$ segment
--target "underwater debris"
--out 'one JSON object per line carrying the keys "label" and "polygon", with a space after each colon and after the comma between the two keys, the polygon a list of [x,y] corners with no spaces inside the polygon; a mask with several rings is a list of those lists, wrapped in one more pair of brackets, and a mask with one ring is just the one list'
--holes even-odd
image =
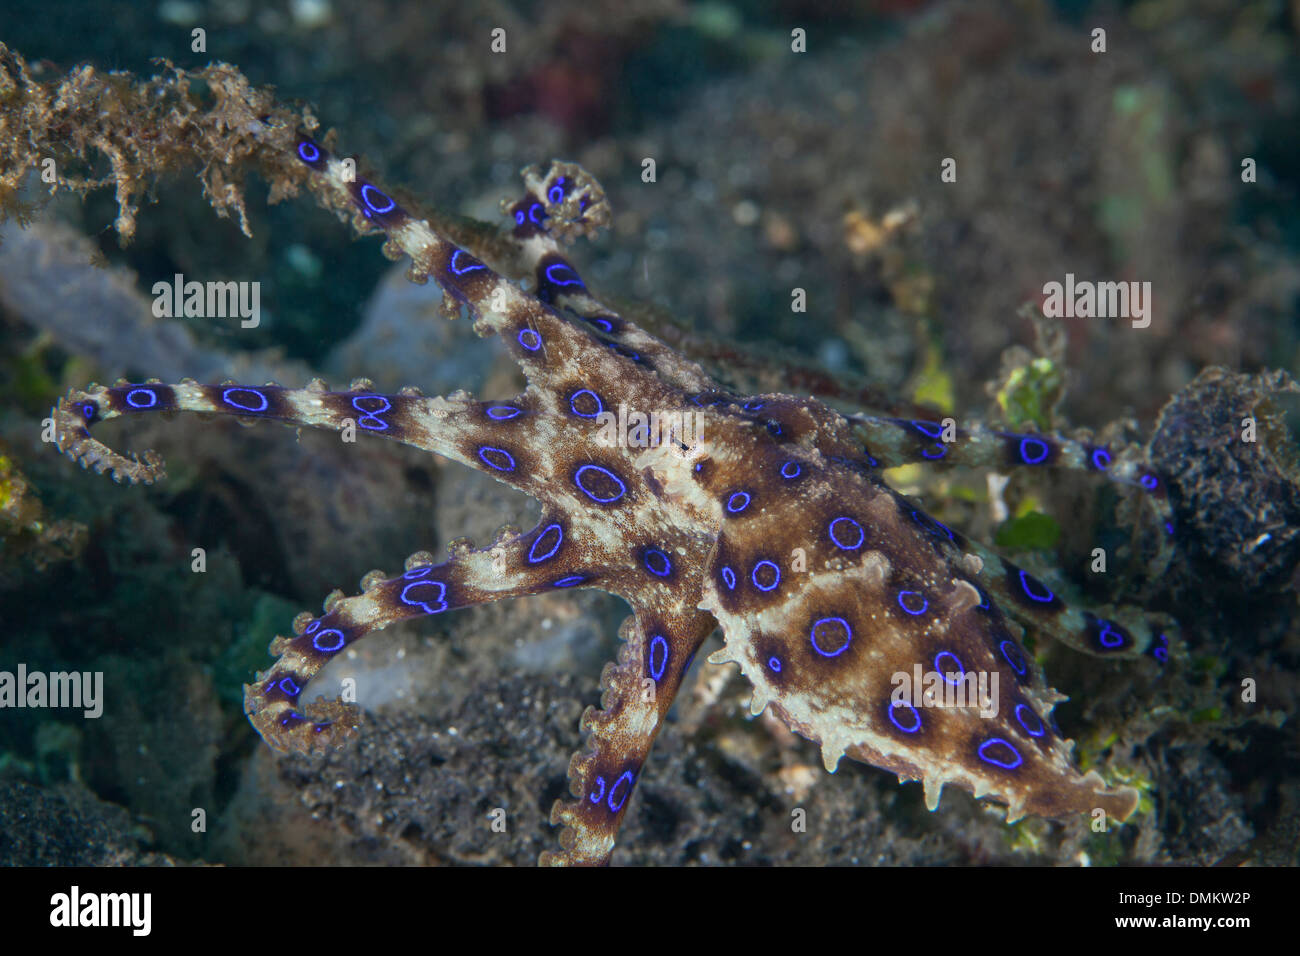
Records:
{"label": "underwater debris", "polygon": [[[100,72],[88,64],[74,69],[56,83],[41,83],[21,56],[0,43],[0,220],[15,214],[21,223],[29,217],[32,209],[19,198],[29,174],[36,172],[52,195],[61,188],[82,195],[112,185],[119,209],[115,227],[123,244],[133,238],[140,199],[161,173],[197,166],[206,197],[220,217],[236,216],[245,235],[250,235],[243,195],[238,185],[248,163],[264,151],[255,133],[278,130],[291,138],[292,130],[317,126],[309,113],[298,114],[276,104],[269,90],[256,90],[236,68],[220,63],[189,73],[164,60],[165,73],[140,82],[128,73]],[[292,176],[272,177],[271,202],[293,193]],[[109,174],[96,177],[89,172],[97,159],[109,162]],[[287,173],[292,165],[286,160],[281,167]]]}
{"label": "underwater debris", "polygon": [[1170,501],[1175,512],[1178,543],[1204,573],[1200,577],[1205,586],[1241,595],[1275,592],[1295,585],[1294,577],[1300,558],[1300,461],[1280,410],[1270,400],[1275,395],[1300,392],[1300,386],[1286,371],[1238,374],[1212,366],[1177,393],[1162,410],[1149,449],[1151,463],[1167,476]]}
{"label": "underwater debris", "polygon": [[54,564],[74,558],[81,552],[87,542],[87,528],[72,520],[48,520],[45,509],[4,444],[0,441],[0,585],[7,584],[10,577],[25,568],[41,571]]}

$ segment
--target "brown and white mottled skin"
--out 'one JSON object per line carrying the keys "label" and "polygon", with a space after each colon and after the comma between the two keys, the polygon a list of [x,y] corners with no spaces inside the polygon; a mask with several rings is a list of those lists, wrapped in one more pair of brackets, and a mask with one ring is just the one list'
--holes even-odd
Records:
{"label": "brown and white mottled skin", "polygon": [[[562,825],[559,850],[542,855],[551,864],[605,864],[655,736],[702,642],[719,627],[726,643],[709,661],[736,664],[754,687],[753,714],[769,707],[795,731],[820,744],[828,771],[846,755],[923,783],[931,809],[948,783],[1009,807],[1009,817],[1101,811],[1123,821],[1137,808],[1137,793],[1078,771],[1050,716],[1058,700],[1022,647],[1020,624],[1041,628],[1089,653],[1127,657],[1162,648],[1165,638],[1143,622],[1125,626],[1067,607],[1040,582],[918,511],[877,476],[881,463],[929,459],[931,423],[843,416],[813,398],[729,395],[698,367],[591,296],[555,243],[607,216],[603,194],[579,168],[558,163],[544,176],[530,169],[529,193],[514,206],[513,267],[532,271],[529,293],[406,212],[372,184],[348,179],[348,166],[306,138],[297,149],[326,202],[351,211],[362,228],[377,226],[411,259],[414,278],[432,278],[469,310],[481,335],[499,335],[529,382],[522,394],[502,402],[423,396],[415,389],[379,396],[364,379],[337,393],[316,380],[305,387],[127,383],[72,391],[57,408],[58,446],[73,458],[122,480],[153,482],[164,473],[156,454],[126,458],[89,436],[90,425],[133,412],[168,410],[211,412],[376,435],[407,443],[480,470],[543,502],[542,518],[527,534],[507,534],[484,549],[458,548],[440,565],[427,552],[411,556],[399,578],[368,577],[359,596],[330,595],[320,616],[303,613],[270,647],[277,661],[245,688],[247,714],[268,745],[309,752],[340,745],[356,731],[358,709],[338,701],[301,703],[309,681],[333,655],[366,634],[395,621],[565,587],[597,587],[625,598],[634,613],[622,624],[620,657],[601,675],[602,701],[581,718],[589,743],[569,764],[572,800],[556,802],[551,822]],[[891,704],[896,677],[916,668],[998,678],[984,708]],[[1002,464],[1096,465],[1095,449],[1059,438],[972,432],[952,453],[985,458],[1006,444]],[[617,434],[600,415],[619,407],[699,425],[654,436]]]}

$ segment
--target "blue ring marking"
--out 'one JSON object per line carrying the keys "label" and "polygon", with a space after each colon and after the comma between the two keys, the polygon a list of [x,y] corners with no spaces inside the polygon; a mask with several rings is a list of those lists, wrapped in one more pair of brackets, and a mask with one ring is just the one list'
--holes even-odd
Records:
{"label": "blue ring marking", "polygon": [[[814,622],[810,630],[810,641],[815,651],[823,657],[832,658],[840,656],[849,648],[853,638],[852,628],[843,617],[826,617]],[[843,645],[836,650],[832,651],[825,650],[817,643],[816,631],[819,626],[828,622],[833,623],[837,622],[844,628],[845,638]]]}
{"label": "blue ring marking", "polygon": [[300,695],[301,689],[294,680],[292,676],[285,676],[278,684],[281,691],[291,698],[295,698]]}
{"label": "blue ring marking", "polygon": [[921,453],[922,457],[931,460],[938,460],[943,458],[946,454],[948,449],[947,449],[946,445],[936,445],[937,453],[933,454],[928,450],[922,450]]}
{"label": "blue ring marking", "polygon": [[[598,417],[604,410],[603,402],[595,392],[589,389],[581,389],[574,392],[570,397],[570,406],[573,413],[579,417],[593,419]],[[589,396],[596,402],[596,411],[589,413],[580,412],[576,405],[577,398],[583,395]]]}
{"label": "blue ring marking", "polygon": [[729,590],[734,590],[736,583],[736,577],[734,571],[728,566],[723,566],[721,570],[721,574],[725,584]]}
{"label": "blue ring marking", "polygon": [[[490,446],[482,446],[478,451],[478,457],[486,464],[496,470],[506,472],[514,471],[517,466],[514,458],[509,452],[503,449]],[[509,465],[499,464],[489,458],[489,452],[495,455],[504,456]]]}
{"label": "blue ring marking", "polygon": [[[528,563],[537,564],[551,559],[558,551],[562,543],[564,535],[562,526],[556,522],[546,526],[534,541],[531,546],[527,556]],[[555,544],[544,554],[538,556],[537,551],[540,544],[553,530],[556,534]]]}
{"label": "blue ring marking", "polygon": [[[546,279],[552,284],[558,286],[571,286],[586,287],[584,283],[573,268],[566,263],[551,263],[545,270]],[[557,279],[554,274],[555,270],[567,271],[571,278]]]}
{"label": "blue ring marking", "polygon": [[522,413],[522,409],[512,406],[506,405],[491,406],[485,411],[488,417],[499,421],[512,419]]}
{"label": "blue ring marking", "polygon": [[[1019,453],[1023,463],[1030,465],[1035,465],[1044,461],[1050,453],[1050,446],[1045,442],[1040,439],[1032,437],[1023,437],[1020,442]],[[1031,458],[1026,447],[1031,443],[1041,447],[1041,454],[1034,458]]]}
{"label": "blue ring marking", "polygon": [[586,576],[579,574],[574,574],[559,579],[553,583],[553,587],[564,588],[571,587],[581,583],[586,580]]}
{"label": "blue ring marking", "polygon": [[[984,742],[979,748],[978,753],[979,757],[987,763],[1009,770],[1017,768],[1023,763],[1023,759],[1018,750],[1010,743],[1002,738],[993,737]],[[988,749],[1000,745],[1004,747],[1011,752],[1011,757],[1006,760],[1001,760],[996,756],[985,753]]]}
{"label": "blue ring marking", "polygon": [[751,497],[749,493],[744,491],[738,491],[731,494],[727,501],[726,507],[728,512],[732,514],[737,514],[743,512],[749,505],[751,501]]}
{"label": "blue ring marking", "polygon": [[1159,479],[1153,474],[1147,473],[1140,477],[1139,482],[1143,488],[1153,492],[1159,485]]}
{"label": "blue ring marking", "polygon": [[[620,775],[610,789],[606,804],[612,812],[617,813],[624,805],[632,787],[634,776],[631,770],[627,770]],[[618,798],[616,806],[615,796],[620,786],[625,782],[629,785],[619,800]]]}
{"label": "blue ring marking", "polygon": [[[1019,577],[1022,589],[1030,599],[1039,603],[1049,603],[1055,600],[1055,594],[1044,584],[1029,574],[1023,569],[1019,571]],[[1031,589],[1031,582],[1040,587],[1046,592],[1046,596],[1041,596],[1034,593]]]}
{"label": "blue ring marking", "polygon": [[[1112,622],[1098,618],[1098,622],[1101,626],[1098,635],[1098,641],[1103,647],[1111,649],[1123,646],[1125,642],[1122,630]],[[1109,634],[1114,640],[1107,640]]]}
{"label": "blue ring marking", "polygon": [[[768,592],[772,591],[779,585],[781,575],[779,567],[771,561],[764,559],[756,563],[751,573],[751,580],[754,586],[761,591]],[[770,585],[765,587],[758,582],[758,570],[764,566],[767,566],[773,569],[776,575],[775,581]]]}
{"label": "blue ring marking", "polygon": [[411,568],[403,573],[402,578],[406,580],[413,580],[425,577],[433,570],[433,565],[422,565]]}
{"label": "blue ring marking", "polygon": [[[962,677],[965,673],[964,667],[959,659],[952,652],[944,650],[938,653],[934,659],[935,670],[943,676],[943,680],[950,685],[957,686],[962,683]],[[941,664],[941,658],[951,658],[956,667],[947,667]],[[955,679],[949,680],[949,674],[954,672],[958,675]]]}
{"label": "blue ring marking", "polygon": [[565,192],[563,185],[565,181],[565,177],[560,177],[549,189],[547,195],[548,200],[553,204],[558,204],[562,202],[565,196]]}
{"label": "blue ring marking", "polygon": [[[662,635],[656,635],[651,639],[648,660],[649,671],[652,679],[658,682],[663,678],[669,655],[669,649],[667,641]],[[655,661],[656,648],[661,651],[661,660],[656,668]]]}
{"label": "blue ring marking", "polygon": [[[598,503],[605,504],[617,501],[626,494],[626,485],[615,473],[599,465],[588,463],[579,467],[574,475],[574,481],[578,488],[592,500]],[[583,485],[582,477],[589,469],[601,473],[616,483],[619,487],[618,493],[606,498],[599,497]]]}
{"label": "blue ring marking", "polygon": [[767,662],[767,666],[775,673],[780,673],[782,670],[782,664],[779,658],[775,656],[770,656]]}
{"label": "blue ring marking", "polygon": [[312,619],[304,629],[304,633],[308,635],[315,633],[320,627],[322,623],[320,619]]}
{"label": "blue ring marking", "polygon": [[1007,639],[1000,643],[999,648],[1004,658],[1017,675],[1024,676],[1026,672],[1026,664],[1019,650],[1011,640]]}
{"label": "blue ring marking", "polygon": [[747,411],[756,411],[762,409],[766,403],[758,400],[750,400],[742,405],[742,408]]}
{"label": "blue ring marking", "polygon": [[[654,548],[648,548],[644,553],[643,562],[647,570],[653,574],[660,577],[666,577],[672,572],[672,563],[670,558],[664,551]],[[653,566],[651,561],[652,557],[662,561],[662,571]]]}
{"label": "blue ring marking", "polygon": [[[913,616],[917,616],[925,613],[928,608],[928,601],[920,592],[907,590],[900,590],[897,600],[900,607],[908,614]],[[921,607],[917,610],[912,610],[904,600],[904,595],[915,595],[921,599]]]}
{"label": "blue ring marking", "polygon": [[989,595],[982,589],[974,585],[973,586],[981,598],[980,602],[976,607],[983,610],[990,610],[991,606]]}
{"label": "blue ring marking", "polygon": [[604,776],[597,776],[596,782],[599,786],[598,791],[594,791],[590,796],[590,801],[594,804],[600,804],[604,797],[606,786],[606,782]]}
{"label": "blue ring marking", "polygon": [[601,317],[590,317],[586,320],[591,324],[595,325],[607,333],[613,334],[613,326],[609,319]]}
{"label": "blue ring marking", "polygon": [[89,420],[94,417],[98,410],[97,406],[92,403],[86,403],[82,409],[84,417]]}
{"label": "blue ring marking", "polygon": [[520,331],[517,337],[517,340],[521,347],[530,352],[536,351],[541,347],[542,341],[541,336],[533,329],[527,328]]}
{"label": "blue ring marking", "polygon": [[535,202],[529,207],[528,214],[528,218],[535,224],[541,226],[546,218],[544,207],[541,203]]}
{"label": "blue ring marking", "polygon": [[[389,429],[389,424],[377,416],[392,410],[392,404],[385,396],[374,394],[355,396],[351,401],[352,407],[361,414],[356,421],[359,426],[370,430],[382,431]],[[364,408],[358,403],[370,399],[376,399],[383,403],[383,407],[371,411]]]}
{"label": "blue ring marking", "polygon": [[[432,615],[445,611],[448,606],[446,599],[446,586],[444,582],[433,580],[418,580],[406,585],[401,592],[399,598],[406,605],[420,608],[427,614]],[[434,607],[427,601],[422,601],[414,597],[408,597],[409,592],[417,588],[430,586],[438,588],[438,594],[435,600],[438,606]]]}
{"label": "blue ring marking", "polygon": [[516,210],[514,214],[515,221],[517,225],[522,225],[525,221],[525,214],[523,210]]}
{"label": "blue ring marking", "polygon": [[[486,265],[464,250],[458,248],[453,251],[448,264],[448,271],[457,276],[462,276],[470,272],[484,270],[488,270]],[[463,268],[458,265],[461,256],[463,256],[469,261]]]}
{"label": "blue ring marking", "polygon": [[798,462],[788,461],[782,465],[780,472],[781,476],[789,480],[798,477],[801,473],[801,466]]}
{"label": "blue ring marking", "polygon": [[[269,401],[263,393],[255,389],[235,386],[224,389],[222,393],[222,402],[244,411],[255,412],[265,412],[269,406]],[[234,392],[246,392],[255,396],[261,400],[261,407],[254,408],[247,405],[241,404],[230,397]]]}
{"label": "blue ring marking", "polygon": [[[312,639],[312,644],[315,649],[322,653],[332,653],[341,649],[346,642],[346,638],[343,632],[338,629],[331,628],[322,630]],[[323,638],[330,634],[337,635],[337,642],[330,646],[322,646],[321,642]]]}
{"label": "blue ring marking", "polygon": [[[909,734],[915,733],[920,730],[922,723],[921,714],[908,702],[888,702],[885,707],[891,723],[901,732]],[[904,709],[911,713],[913,719],[910,727],[902,725],[895,712]]]}
{"label": "blue ring marking", "polygon": [[301,160],[308,164],[315,164],[321,157],[321,153],[318,147],[314,143],[309,140],[304,140],[298,144],[297,151]]}
{"label": "blue ring marking", "polygon": [[1090,458],[1091,464],[1098,470],[1105,470],[1111,465],[1111,456],[1107,449],[1103,448],[1097,448],[1092,451]]}
{"label": "blue ring marking", "polygon": [[[144,410],[155,407],[158,403],[158,396],[152,389],[143,387],[136,387],[127,392],[125,399],[128,405],[135,409]],[[138,393],[142,393],[150,398],[148,404],[137,404],[133,397]]]}
{"label": "blue ring marking", "polygon": [[[1014,710],[1015,716],[1022,727],[1031,737],[1038,738],[1043,736],[1045,732],[1044,726],[1040,717],[1030,708],[1026,704],[1018,703]],[[1030,726],[1025,717],[1025,713],[1031,715],[1036,724],[1036,729]]]}
{"label": "blue ring marking", "polygon": [[1175,533],[1173,524],[1170,522],[1165,522],[1164,527],[1167,534],[1172,536]]}
{"label": "blue ring marking", "polygon": [[[831,540],[839,549],[852,551],[859,548],[865,543],[865,532],[862,526],[853,518],[846,516],[839,516],[832,520],[828,529]],[[835,527],[841,522],[846,522],[857,534],[857,540],[852,543],[841,541]]]}
{"label": "blue ring marking", "polygon": [[1168,638],[1163,632],[1157,635],[1158,645],[1153,647],[1149,653],[1162,664],[1167,662],[1169,657],[1168,644]]}
{"label": "blue ring marking", "polygon": [[[942,439],[943,427],[942,423],[922,421],[920,420],[911,420],[910,423],[919,432],[933,439]],[[933,426],[935,431],[931,431],[925,426]]]}
{"label": "blue ring marking", "polygon": [[[384,193],[369,183],[363,183],[360,188],[361,196],[367,207],[376,214],[383,215],[393,211],[396,207],[395,201]],[[374,202],[370,196],[371,192],[387,202],[386,206],[382,208]]]}

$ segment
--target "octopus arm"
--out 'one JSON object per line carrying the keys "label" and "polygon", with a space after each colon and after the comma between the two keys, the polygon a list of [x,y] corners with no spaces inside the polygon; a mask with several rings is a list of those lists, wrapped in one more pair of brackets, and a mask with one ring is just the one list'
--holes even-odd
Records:
{"label": "octopus arm", "polygon": [[999,469],[1050,467],[1098,473],[1121,485],[1141,489],[1165,534],[1160,537],[1159,551],[1154,560],[1162,567],[1172,556],[1173,511],[1162,476],[1130,455],[1113,452],[1104,445],[1048,433],[1018,433],[997,431],[977,424],[967,428],[945,427],[945,421],[893,418],[857,414],[847,416],[854,433],[884,468],[913,462]]}
{"label": "octopus arm", "polygon": [[318,428],[342,432],[348,441],[362,435],[377,436],[425,450],[470,467],[536,496],[546,487],[548,475],[543,458],[528,450],[556,438],[548,432],[563,426],[532,411],[529,399],[493,403],[422,396],[412,389],[393,395],[373,393],[367,380],[358,380],[348,392],[330,392],[318,381],[303,389],[233,384],[206,386],[192,382],[170,385],[154,382],[135,384],[120,382],[112,387],[92,385],[84,390],[72,390],[59,403],[55,412],[57,445],[67,456],[100,473],[109,471],[115,480],[149,484],[166,476],[163,460],[152,450],[138,455],[117,453],[90,435],[90,427],[120,417],[160,412],[192,412],[235,416],[247,423],[265,419],[293,426]]}
{"label": "octopus arm", "polygon": [[583,576],[574,572],[585,558],[580,549],[566,546],[564,521],[545,512],[537,527],[524,534],[508,534],[487,548],[461,551],[442,564],[433,564],[429,553],[412,555],[402,575],[387,579],[378,571],[362,579],[362,593],[348,598],[338,591],[326,599],[322,616],[303,613],[294,620],[292,636],[276,636],[269,650],[278,659],[245,688],[245,711],[258,733],[274,749],[316,752],[339,746],[354,733],[360,720],[357,706],[340,701],[301,703],[308,684],[330,660],[368,634],[399,621],[436,616],[447,611],[572,586]]}
{"label": "octopus arm", "polygon": [[606,666],[601,678],[601,708],[588,708],[581,720],[581,730],[588,734],[586,749],[573,755],[568,770],[571,800],[557,800],[551,811],[551,824],[562,826],[559,850],[541,854],[541,865],[607,865],[623,816],[655,738],[701,643],[717,625],[708,614],[682,609],[674,614],[652,614],[642,610],[625,620],[619,632],[623,642],[617,661]]}
{"label": "octopus arm", "polygon": [[1040,579],[981,545],[964,538],[960,546],[966,557],[958,558],[959,566],[975,583],[979,601],[986,606],[990,600],[1017,622],[1044,634],[1076,651],[1097,657],[1130,659],[1150,655],[1163,663],[1184,653],[1177,625],[1166,615],[1142,613],[1132,608],[1119,609],[1104,615],[1070,605]]}
{"label": "octopus arm", "polygon": [[[580,370],[607,365],[611,351],[639,369],[652,368],[669,379],[702,385],[709,381],[702,371],[626,320],[599,312],[597,302],[586,294],[585,283],[570,263],[546,240],[530,243],[514,257],[532,266],[535,291],[528,293],[440,231],[438,224],[411,215],[377,185],[355,178],[355,165],[333,156],[312,140],[302,139],[297,146],[299,159],[313,171],[317,188],[328,204],[352,212],[354,224],[363,231],[376,227],[388,236],[386,251],[395,258],[405,253],[411,260],[410,278],[419,281],[435,280],[452,303],[466,306],[480,335],[499,334],[531,384],[555,388],[577,377]],[[583,322],[570,321],[556,308],[561,302],[578,310]]]}
{"label": "octopus arm", "polygon": [[1163,663],[1185,653],[1176,623],[1165,614],[1144,614],[1131,608],[1108,611],[1106,616],[1072,606],[1043,581],[984,546],[941,523],[899,497],[899,512],[909,516],[911,526],[925,535],[931,546],[969,586],[969,603],[989,613],[998,608],[1023,625],[1043,633],[1074,650],[1097,657],[1134,658],[1149,655]]}

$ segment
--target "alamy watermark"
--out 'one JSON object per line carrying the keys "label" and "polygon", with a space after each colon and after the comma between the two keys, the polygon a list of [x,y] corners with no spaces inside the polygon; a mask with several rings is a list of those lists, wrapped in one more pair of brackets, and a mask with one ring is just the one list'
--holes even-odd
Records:
{"label": "alamy watermark", "polygon": [[602,411],[593,416],[601,428],[598,441],[611,447],[656,447],[667,444],[692,447],[702,436],[704,417],[702,412],[683,411],[679,410],[645,413],[629,409],[625,403],[619,403],[617,415],[611,411]]}
{"label": "alamy watermark", "polygon": [[1066,273],[1065,283],[1050,281],[1043,286],[1042,314],[1049,318],[1078,317],[1120,318],[1132,319],[1132,328],[1147,328],[1151,321],[1151,281],[1128,281],[1110,282],[1076,281],[1073,273]]}
{"label": "alamy watermark", "polygon": [[912,707],[965,708],[977,709],[982,718],[996,717],[999,710],[998,698],[999,676],[997,671],[956,670],[949,672],[923,671],[922,665],[917,663],[910,674],[904,671],[895,672],[890,679],[895,688],[891,693],[891,702],[894,706],[905,704]]}
{"label": "alamy watermark", "polygon": [[50,899],[50,926],[58,928],[130,928],[134,936],[148,936],[151,931],[152,894],[148,892],[82,892],[79,886],[74,884],[67,893],[54,893]]}
{"label": "alamy watermark", "polygon": [[153,316],[161,318],[218,318],[239,317],[241,328],[256,328],[260,323],[260,281],[200,282],[196,280],[185,281],[183,274],[177,273],[171,282],[161,280],[155,283],[151,290],[154,297],[152,308]]}
{"label": "alamy watermark", "polygon": [[0,708],[81,708],[86,719],[98,719],[103,713],[103,672],[60,672],[29,671],[25,664],[19,663],[15,671],[0,670]]}

